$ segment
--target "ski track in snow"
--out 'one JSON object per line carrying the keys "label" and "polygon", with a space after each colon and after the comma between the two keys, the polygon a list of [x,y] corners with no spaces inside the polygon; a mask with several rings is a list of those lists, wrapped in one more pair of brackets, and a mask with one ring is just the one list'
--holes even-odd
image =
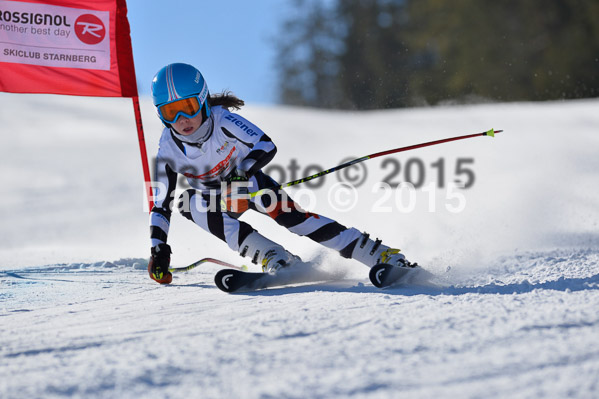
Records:
{"label": "ski track in snow", "polygon": [[[599,398],[599,213],[598,100],[424,108],[353,113],[278,107],[244,107],[241,113],[265,129],[280,149],[274,162],[284,169],[296,158],[302,176],[309,166],[330,167],[348,157],[493,128],[505,130],[494,139],[482,138],[432,147],[395,157],[406,171],[408,159],[422,160],[427,182],[434,182],[443,160],[445,183],[455,180],[458,159],[469,159],[476,183],[463,192],[467,205],[461,213],[449,213],[445,206],[457,204],[444,189],[416,192],[417,206],[412,213],[393,208],[393,199],[372,188],[384,179],[399,181],[404,177],[375,159],[364,164],[369,172],[367,182],[357,190],[360,198],[352,212],[338,211],[326,201],[328,189],[337,181],[333,174],[320,189],[308,188],[318,202],[308,208],[400,247],[409,260],[418,262],[435,277],[407,286],[380,290],[369,284],[368,269],[287,232],[268,218],[249,213],[244,220],[306,260],[317,258],[325,270],[344,279],[229,295],[217,290],[212,279],[218,268],[207,264],[185,273],[176,274],[172,286],[158,286],[147,277],[148,228],[134,120],[130,100],[0,94],[3,104],[0,113],[5,133],[0,151],[0,186],[4,187],[0,237],[0,398],[302,398]],[[239,256],[188,221],[174,213],[168,240],[173,247],[173,266],[180,267],[206,256],[241,264]],[[141,99],[149,155],[155,154],[161,128],[149,99]],[[299,192],[294,187],[289,193],[298,200]],[[375,212],[377,205],[392,211]]]}
{"label": "ski track in snow", "polygon": [[354,397],[391,398],[400,395],[419,397],[594,397],[599,369],[599,261],[599,251],[590,249],[566,249],[502,257],[466,280],[449,272],[435,276],[430,284],[379,290],[369,284],[367,278],[322,282],[230,295],[218,291],[211,280],[217,268],[209,267],[176,276],[172,286],[157,286],[145,278],[145,259],[128,259],[90,264],[68,264],[1,271],[3,309],[0,314],[2,343],[0,366],[3,370],[2,397],[176,397],[305,398]]}

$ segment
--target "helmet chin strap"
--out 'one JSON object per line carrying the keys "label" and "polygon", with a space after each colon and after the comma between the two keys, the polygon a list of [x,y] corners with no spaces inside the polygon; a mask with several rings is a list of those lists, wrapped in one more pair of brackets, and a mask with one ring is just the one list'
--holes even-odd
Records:
{"label": "helmet chin strap", "polygon": [[189,135],[183,135],[178,133],[174,128],[172,129],[175,137],[183,142],[196,145],[201,144],[207,140],[210,136],[212,132],[213,128],[213,117],[211,116],[206,119],[195,132]]}

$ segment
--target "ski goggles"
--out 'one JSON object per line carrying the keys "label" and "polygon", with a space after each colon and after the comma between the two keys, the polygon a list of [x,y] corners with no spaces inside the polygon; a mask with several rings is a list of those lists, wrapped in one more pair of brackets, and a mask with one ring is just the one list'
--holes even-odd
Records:
{"label": "ski goggles", "polygon": [[197,116],[201,111],[202,105],[199,100],[199,96],[186,98],[171,102],[158,107],[158,113],[160,118],[165,122],[170,124],[175,123],[179,116],[184,116],[190,118]]}

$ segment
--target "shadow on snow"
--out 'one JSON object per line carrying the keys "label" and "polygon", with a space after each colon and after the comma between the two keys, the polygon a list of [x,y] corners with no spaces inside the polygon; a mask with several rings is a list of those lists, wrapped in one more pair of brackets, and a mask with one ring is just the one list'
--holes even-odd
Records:
{"label": "shadow on snow", "polygon": [[276,287],[268,289],[255,291],[234,293],[230,295],[263,296],[317,292],[374,293],[403,296],[426,295],[432,296],[441,295],[488,294],[502,295],[523,294],[538,290],[550,290],[568,292],[599,289],[599,274],[584,278],[568,278],[562,277],[554,281],[531,283],[527,281],[503,285],[494,283],[478,286],[465,287],[453,286],[433,286],[427,283],[423,283],[412,285],[390,287],[382,290],[370,285],[355,281],[349,280],[333,282],[325,282],[305,284],[297,286]]}

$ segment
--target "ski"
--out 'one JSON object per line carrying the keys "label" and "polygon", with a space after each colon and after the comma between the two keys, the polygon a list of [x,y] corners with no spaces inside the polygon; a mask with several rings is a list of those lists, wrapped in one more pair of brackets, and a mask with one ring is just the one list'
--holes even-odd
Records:
{"label": "ski", "polygon": [[416,275],[424,271],[420,266],[399,266],[381,263],[371,268],[369,275],[370,280],[373,285],[379,288],[384,288],[411,282]]}
{"label": "ski", "polygon": [[249,272],[236,269],[223,269],[217,272],[215,276],[215,284],[221,290],[228,293],[253,291],[258,290],[275,287],[326,280],[332,278],[328,274],[313,268],[307,264],[301,264],[279,270],[275,273],[261,272]]}

